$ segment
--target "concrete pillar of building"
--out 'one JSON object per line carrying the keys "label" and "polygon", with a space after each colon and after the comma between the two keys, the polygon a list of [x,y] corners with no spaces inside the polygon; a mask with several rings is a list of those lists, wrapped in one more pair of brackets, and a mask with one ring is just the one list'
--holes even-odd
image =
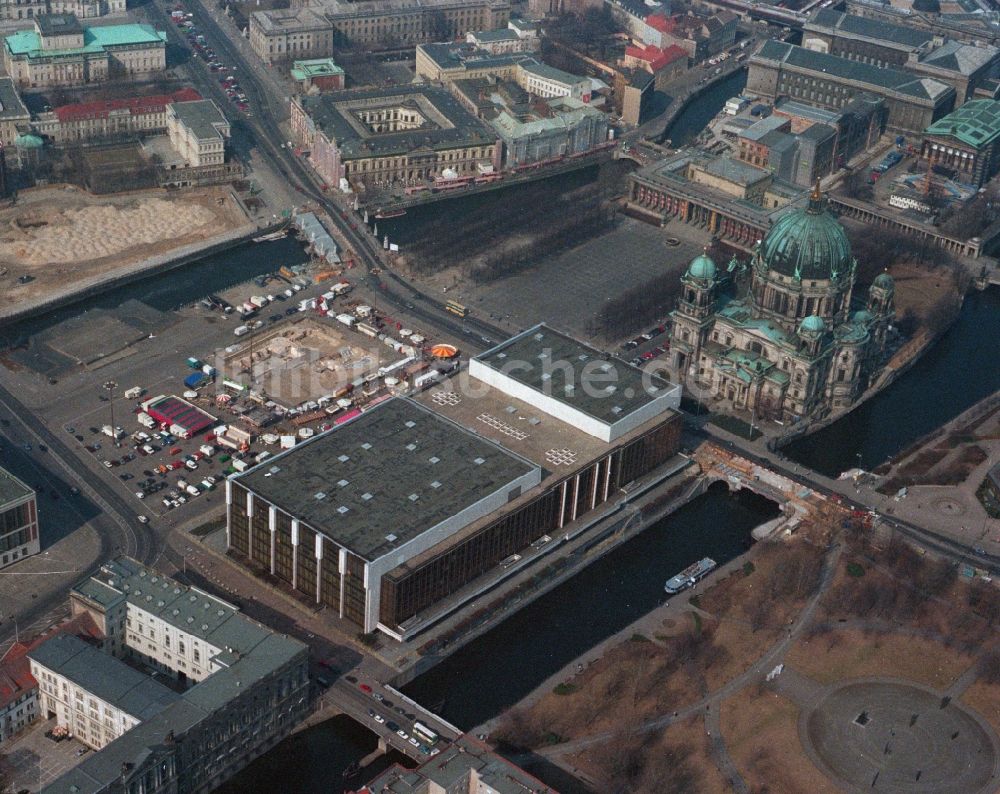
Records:
{"label": "concrete pillar of building", "polygon": [[292,519],[291,524],[291,542],[293,549],[292,574],[292,587],[297,589],[298,583],[298,571],[299,535],[300,525],[298,519]]}
{"label": "concrete pillar of building", "polygon": [[323,556],[323,537],[318,531],[315,536],[315,542],[314,553],[316,561],[316,591],[315,596],[317,604],[321,603],[322,587],[322,583],[321,568]]}
{"label": "concrete pillar of building", "polygon": [[339,617],[344,618],[345,582],[347,570],[347,550],[340,547],[338,559],[339,583]]}
{"label": "concrete pillar of building", "polygon": [[564,526],[565,520],[567,491],[568,481],[563,481],[561,486],[560,505],[559,518],[558,516],[557,528],[560,529]]}
{"label": "concrete pillar of building", "polygon": [[612,460],[612,456],[609,454],[605,460],[605,476],[604,480],[602,502],[607,500],[609,496],[610,479]]}
{"label": "concrete pillar of building", "polygon": [[270,540],[270,574],[275,575],[276,547],[276,508],[271,504],[268,509],[268,525]]}
{"label": "concrete pillar of building", "polygon": [[232,482],[227,478],[225,481],[225,500],[227,516],[226,529],[226,539],[227,549],[231,547],[230,522],[229,518],[232,502]]}
{"label": "concrete pillar of building", "polygon": [[576,520],[577,515],[577,507],[579,494],[580,480],[580,474],[577,474],[574,478],[574,484],[572,502],[571,508],[570,521]]}
{"label": "concrete pillar of building", "polygon": [[593,474],[590,498],[590,509],[595,509],[597,502],[598,484],[599,484],[601,469],[601,461],[597,461],[593,467]]}
{"label": "concrete pillar of building", "polygon": [[249,559],[253,560],[253,529],[254,505],[253,494],[248,491],[246,495],[247,529],[247,553]]}

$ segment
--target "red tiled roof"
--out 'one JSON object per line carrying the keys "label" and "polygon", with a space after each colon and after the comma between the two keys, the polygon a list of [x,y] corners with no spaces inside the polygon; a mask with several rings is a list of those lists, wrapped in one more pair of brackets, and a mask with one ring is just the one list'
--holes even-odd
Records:
{"label": "red tiled roof", "polygon": [[106,100],[91,102],[70,104],[57,107],[53,112],[62,123],[89,118],[105,118],[111,111],[128,110],[133,114],[161,112],[169,103],[200,100],[202,96],[194,89],[189,87],[177,91],[171,94]]}
{"label": "red tiled roof", "polygon": [[662,33],[667,33],[671,32],[674,26],[674,20],[662,14],[652,14],[646,17],[645,22],[654,29]]}
{"label": "red tiled roof", "polygon": [[81,613],[75,617],[53,628],[41,635],[27,642],[16,642],[0,660],[0,709],[37,686],[37,682],[30,672],[30,664],[27,654],[43,642],[56,634],[65,633],[73,634],[84,639],[101,640],[103,635],[91,616],[87,613]]}
{"label": "red tiled roof", "polygon": [[687,58],[688,53],[682,48],[676,45],[672,45],[666,49],[662,49],[653,45],[648,45],[644,47],[630,45],[626,47],[626,55],[647,62],[654,72],[682,58]]}
{"label": "red tiled roof", "polygon": [[683,48],[677,45],[672,45],[662,51],[665,59],[666,59],[664,65],[675,62],[676,61],[688,57],[688,52]]}

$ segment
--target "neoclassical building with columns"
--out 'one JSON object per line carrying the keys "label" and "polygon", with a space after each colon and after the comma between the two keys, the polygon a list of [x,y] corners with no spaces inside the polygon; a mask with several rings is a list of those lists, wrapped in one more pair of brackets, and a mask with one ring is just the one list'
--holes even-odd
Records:
{"label": "neoclassical building with columns", "polygon": [[[864,391],[884,364],[888,328],[894,316],[894,282],[886,272],[877,276],[863,302],[852,303],[857,265],[844,229],[827,208],[826,200],[816,189],[805,206],[784,212],[753,250],[748,283],[734,297],[719,290],[721,273],[706,253],[694,259],[682,278],[683,291],[672,317],[671,363],[676,379],[699,397],[727,402],[734,410],[746,410],[791,421],[850,406]],[[730,271],[739,268],[734,259]]]}

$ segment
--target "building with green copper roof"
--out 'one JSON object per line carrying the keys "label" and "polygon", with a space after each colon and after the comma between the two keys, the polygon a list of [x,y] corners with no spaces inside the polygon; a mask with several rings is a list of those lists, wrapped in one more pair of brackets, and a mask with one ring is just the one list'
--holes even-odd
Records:
{"label": "building with green copper roof", "polygon": [[955,172],[957,181],[970,184],[977,188],[989,181],[1000,169],[1000,101],[989,99],[978,99],[967,102],[956,110],[933,123],[925,129],[921,145],[921,158],[932,165]]}
{"label": "building with green copper roof", "polygon": [[138,76],[163,71],[166,67],[165,49],[166,33],[144,24],[129,24],[83,28],[73,15],[54,14],[37,16],[34,29],[18,31],[4,38],[3,59],[8,74],[20,87],[39,87],[61,85],[77,85],[103,81],[117,77]]}
{"label": "building with green copper roof", "polygon": [[345,71],[335,63],[332,58],[320,58],[307,60],[295,60],[290,73],[291,77],[299,86],[299,90],[305,93],[344,89]]}
{"label": "building with green copper roof", "polygon": [[781,212],[763,239],[755,247],[748,267],[734,259],[728,266],[733,294],[723,294],[726,280],[717,278],[715,264],[705,253],[694,258],[681,280],[683,290],[673,317],[670,350],[673,380],[684,381],[699,394],[711,396],[721,410],[754,412],[790,421],[849,406],[863,393],[883,364],[889,325],[894,315],[894,289],[891,276],[882,273],[870,289],[862,307],[852,305],[856,266],[844,228],[829,210],[817,186],[805,207],[790,207]]}

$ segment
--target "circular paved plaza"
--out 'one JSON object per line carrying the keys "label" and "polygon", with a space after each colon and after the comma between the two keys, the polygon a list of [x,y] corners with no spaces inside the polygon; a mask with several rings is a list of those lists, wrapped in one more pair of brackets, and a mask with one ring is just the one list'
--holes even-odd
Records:
{"label": "circular paved plaza", "polygon": [[851,791],[898,792],[906,794],[972,794],[996,790],[995,770],[1000,754],[996,735],[987,724],[960,706],[950,702],[944,705],[941,694],[917,686],[898,682],[870,680],[851,683],[832,689],[809,711],[803,712],[799,727],[803,744],[811,759],[829,776]]}

